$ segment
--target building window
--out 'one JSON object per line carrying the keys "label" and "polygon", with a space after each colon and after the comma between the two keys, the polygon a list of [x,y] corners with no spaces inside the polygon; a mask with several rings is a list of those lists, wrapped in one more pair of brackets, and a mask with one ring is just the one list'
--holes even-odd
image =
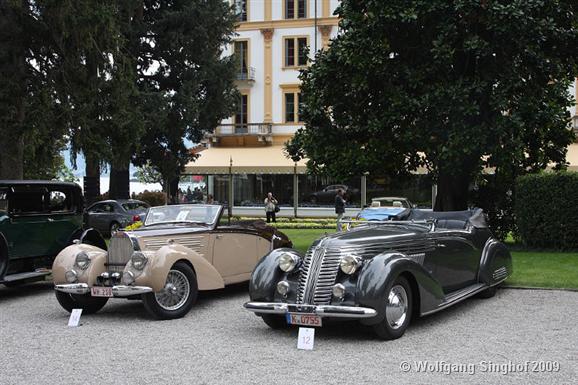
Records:
{"label": "building window", "polygon": [[284,119],[285,123],[296,123],[301,121],[301,96],[299,91],[288,91],[284,93]]}
{"label": "building window", "polygon": [[293,38],[285,38],[284,43],[284,51],[285,55],[284,66],[289,67],[306,66],[308,61],[308,57],[307,53],[308,49],[308,37],[299,37]]}
{"label": "building window", "polygon": [[307,18],[307,0],[284,0],[284,11],[285,19]]}
{"label": "building window", "polygon": [[242,80],[246,80],[248,76],[248,70],[249,66],[248,61],[248,41],[234,41],[234,53],[237,60],[239,74],[237,78]]}
{"label": "building window", "polygon": [[234,116],[234,125],[235,133],[247,133],[248,123],[248,94],[242,94],[240,98],[239,103],[237,107],[237,111]]}
{"label": "building window", "polygon": [[237,15],[237,19],[242,22],[247,21],[247,0],[235,0],[235,7]]}

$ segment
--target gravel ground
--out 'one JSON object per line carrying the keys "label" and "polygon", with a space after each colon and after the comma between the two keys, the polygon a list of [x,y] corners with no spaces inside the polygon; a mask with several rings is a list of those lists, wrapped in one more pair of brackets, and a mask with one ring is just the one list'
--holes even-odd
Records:
{"label": "gravel ground", "polygon": [[[297,329],[272,331],[255,315],[243,310],[241,305],[247,298],[247,285],[234,286],[223,290],[201,294],[198,304],[186,318],[172,321],[152,321],[139,301],[112,300],[96,315],[83,316],[79,328],[67,328],[68,313],[59,307],[49,283],[35,283],[16,289],[0,287],[0,384],[88,384],[103,383],[126,384],[341,384],[345,383],[446,384],[450,382],[482,384],[578,384],[578,292],[522,290],[501,290],[490,300],[472,299],[437,314],[416,320],[401,339],[386,342],[375,340],[370,329],[358,327],[356,323],[336,323],[317,330],[314,351],[297,350]],[[420,362],[430,366],[425,373],[418,368]],[[551,370],[544,372],[526,372],[533,369]]]}

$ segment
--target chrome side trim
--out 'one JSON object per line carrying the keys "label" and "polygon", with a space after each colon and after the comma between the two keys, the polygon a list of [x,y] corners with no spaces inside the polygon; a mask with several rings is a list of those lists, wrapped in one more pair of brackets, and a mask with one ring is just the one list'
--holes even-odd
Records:
{"label": "chrome side trim", "polygon": [[154,291],[151,287],[141,286],[132,286],[122,285],[118,285],[112,287],[113,296],[118,297],[125,297],[135,295],[139,295],[149,293]]}
{"label": "chrome side trim", "polygon": [[474,287],[463,289],[461,293],[447,296],[446,299],[450,299],[443,302],[435,309],[425,312],[421,313],[421,316],[424,316],[432,314],[451,306],[460,302],[490,287],[486,285],[482,284],[477,284],[472,286]]}
{"label": "chrome side trim", "polygon": [[[322,317],[343,318],[357,319],[373,317],[377,315],[377,311],[371,308],[348,306],[319,305],[308,307],[306,314],[315,314]],[[256,313],[269,314],[286,314],[290,312],[290,307],[294,306],[297,307],[298,305],[283,303],[249,302],[248,302],[243,305],[245,309]]]}
{"label": "chrome side trim", "polygon": [[90,290],[87,283],[75,283],[73,284],[59,284],[55,285],[55,290],[70,294],[80,294],[78,295],[87,294]]}

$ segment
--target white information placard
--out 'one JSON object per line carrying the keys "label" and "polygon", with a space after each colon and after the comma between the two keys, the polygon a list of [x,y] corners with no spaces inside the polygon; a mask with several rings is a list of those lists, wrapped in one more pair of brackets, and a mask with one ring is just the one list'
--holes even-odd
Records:
{"label": "white information placard", "polygon": [[299,327],[298,340],[297,349],[308,350],[313,350],[314,344],[314,339],[315,329],[313,328],[305,328]]}
{"label": "white information placard", "polygon": [[68,324],[69,327],[78,327],[80,323],[80,318],[82,313],[82,309],[73,309],[70,316]]}

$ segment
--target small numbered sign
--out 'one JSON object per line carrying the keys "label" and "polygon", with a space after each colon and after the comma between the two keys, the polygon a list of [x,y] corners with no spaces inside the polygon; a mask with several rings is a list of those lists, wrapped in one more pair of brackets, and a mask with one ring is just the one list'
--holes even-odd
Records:
{"label": "small numbered sign", "polygon": [[73,309],[70,316],[68,324],[69,327],[78,327],[80,324],[80,318],[82,313],[82,309]]}
{"label": "small numbered sign", "polygon": [[307,350],[313,350],[314,344],[314,339],[315,329],[311,328],[299,328],[298,339],[298,346],[297,344],[298,349]]}

